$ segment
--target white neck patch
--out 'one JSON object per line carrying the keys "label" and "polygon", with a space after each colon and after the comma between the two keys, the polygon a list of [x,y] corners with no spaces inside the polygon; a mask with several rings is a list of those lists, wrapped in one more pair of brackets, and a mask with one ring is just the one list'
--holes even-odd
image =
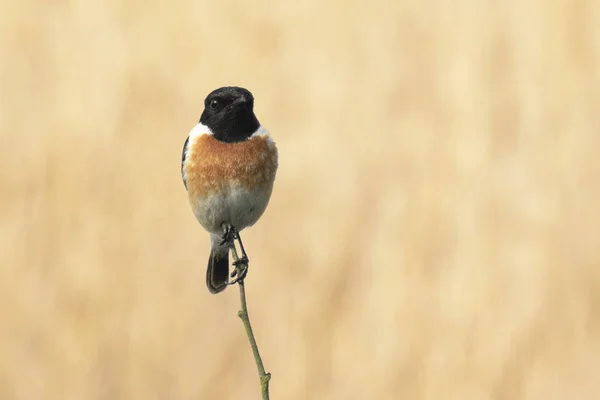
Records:
{"label": "white neck patch", "polygon": [[275,143],[270,134],[268,130],[261,125],[251,136],[251,138],[254,137],[263,137],[267,139],[267,142],[272,149],[275,145]]}
{"label": "white neck patch", "polygon": [[268,130],[261,125],[251,136],[251,137],[260,136],[270,136]]}
{"label": "white neck patch", "polygon": [[197,123],[192,129],[189,134],[189,144],[191,144],[194,140],[195,139],[203,135],[213,135],[213,133],[209,127],[201,123]]}

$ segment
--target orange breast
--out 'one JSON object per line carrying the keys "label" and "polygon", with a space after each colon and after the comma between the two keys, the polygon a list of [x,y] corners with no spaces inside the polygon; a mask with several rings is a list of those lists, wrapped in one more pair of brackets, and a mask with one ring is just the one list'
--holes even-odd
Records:
{"label": "orange breast", "polygon": [[242,142],[234,143],[227,143],[216,140],[212,135],[203,135],[196,138],[190,149],[185,170],[189,195],[195,197],[199,196],[204,197],[210,194],[223,194],[229,188],[232,183],[249,190],[261,187],[268,188],[273,184],[278,164],[278,156],[275,144],[265,136],[256,136]]}

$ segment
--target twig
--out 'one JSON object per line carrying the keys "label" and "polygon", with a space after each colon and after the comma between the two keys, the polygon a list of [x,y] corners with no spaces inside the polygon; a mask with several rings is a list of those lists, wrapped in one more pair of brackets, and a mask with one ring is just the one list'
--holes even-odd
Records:
{"label": "twig", "polygon": [[[257,367],[260,381],[262,396],[262,400],[269,400],[269,382],[271,378],[271,374],[265,372],[265,370],[253,332],[250,321],[247,308],[245,292],[244,280],[238,282],[240,293],[241,308],[238,312],[238,316],[243,322],[254,357]],[[238,257],[236,249],[234,244],[231,249],[234,261],[238,261]]]}

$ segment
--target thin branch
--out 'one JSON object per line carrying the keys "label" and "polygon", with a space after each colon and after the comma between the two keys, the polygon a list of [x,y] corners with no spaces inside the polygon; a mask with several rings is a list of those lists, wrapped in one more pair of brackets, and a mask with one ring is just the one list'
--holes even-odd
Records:
{"label": "thin branch", "polygon": [[254,336],[248,314],[246,303],[244,281],[239,282],[241,306],[241,310],[238,311],[238,317],[242,320],[251,346],[258,370],[260,381],[262,396],[263,400],[269,400],[269,382],[271,377],[271,373],[266,373],[264,367]]}
{"label": "thin branch", "polygon": [[[251,325],[247,308],[245,291],[244,280],[242,280],[238,283],[240,291],[240,296],[241,308],[238,312],[238,316],[243,322],[254,357],[257,367],[260,381],[262,396],[262,400],[269,400],[269,382],[271,378],[271,374],[266,372],[259,351]],[[234,262],[239,260],[234,244],[231,249]]]}

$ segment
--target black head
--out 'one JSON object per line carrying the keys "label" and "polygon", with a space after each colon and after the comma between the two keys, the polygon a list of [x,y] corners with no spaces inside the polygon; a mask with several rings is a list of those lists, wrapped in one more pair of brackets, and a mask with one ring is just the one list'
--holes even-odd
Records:
{"label": "black head", "polygon": [[238,87],[222,87],[211,92],[205,99],[205,107],[199,122],[209,127],[213,133],[216,139],[225,142],[239,142],[245,140],[249,137],[259,128],[260,124],[253,111],[254,99],[252,94],[246,89]]}

